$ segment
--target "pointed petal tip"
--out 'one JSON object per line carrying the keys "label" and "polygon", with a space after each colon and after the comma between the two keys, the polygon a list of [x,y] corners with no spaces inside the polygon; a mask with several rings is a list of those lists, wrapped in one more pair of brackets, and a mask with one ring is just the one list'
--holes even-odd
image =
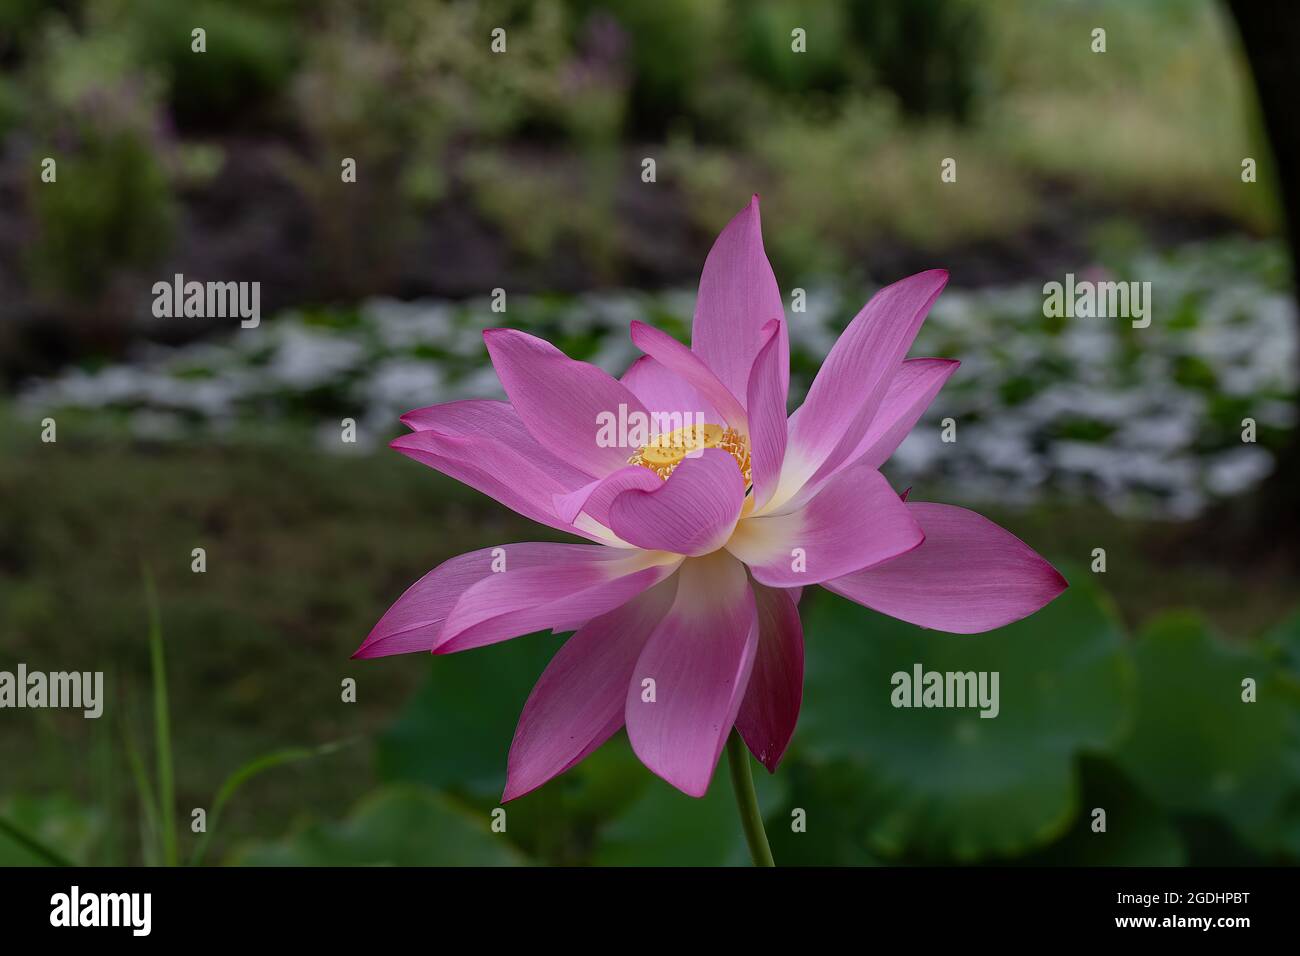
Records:
{"label": "pointed petal tip", "polygon": [[1052,599],[1064,592],[1070,586],[1067,578],[1053,565],[1048,562],[1048,566],[1055,577],[1058,588]]}
{"label": "pointed petal tip", "polygon": [[943,268],[936,268],[917,273],[901,281],[923,281],[935,285],[935,296],[944,290],[950,279],[950,271]]}
{"label": "pointed petal tip", "polygon": [[950,279],[950,271],[942,268],[935,268],[915,273],[904,277],[889,285],[905,285],[922,284],[934,286],[933,296],[936,296],[943,291]]}
{"label": "pointed petal tip", "polygon": [[380,651],[376,650],[375,645],[383,643],[381,640],[376,640],[374,630],[362,642],[356,650],[349,656],[349,660],[369,660],[378,658],[386,655]]}
{"label": "pointed petal tip", "polygon": [[485,344],[490,350],[494,343],[498,342],[512,334],[520,334],[518,330],[507,327],[493,327],[484,329],[481,334]]}
{"label": "pointed petal tip", "polygon": [[508,777],[500,799],[502,803],[507,803],[526,795],[532,790],[526,790]]}

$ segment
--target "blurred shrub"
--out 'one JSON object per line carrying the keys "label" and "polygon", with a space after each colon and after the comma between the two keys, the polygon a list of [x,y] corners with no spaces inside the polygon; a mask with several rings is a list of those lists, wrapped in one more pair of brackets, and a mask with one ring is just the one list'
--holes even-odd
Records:
{"label": "blurred shrub", "polygon": [[11,129],[18,125],[23,115],[24,97],[18,85],[6,76],[0,76],[0,138],[4,137]]}
{"label": "blurred shrub", "polygon": [[175,216],[174,200],[166,166],[168,146],[161,136],[158,112],[160,85],[155,77],[133,67],[135,50],[128,35],[114,32],[97,18],[105,13],[99,8],[81,34],[58,22],[48,32],[41,47],[35,51],[25,85],[38,139],[37,156],[56,159],[57,181],[41,183],[39,163],[32,163],[28,193],[36,230],[28,251],[28,266],[39,286],[72,299],[91,300],[103,291],[117,267],[143,267],[167,249]]}
{"label": "blurred shrub", "polygon": [[[763,0],[757,3],[746,3],[740,8],[743,18],[740,25],[741,47],[745,65],[751,75],[774,90],[790,94],[812,91],[839,92],[855,79],[862,80],[864,62],[860,52],[846,31],[847,5],[840,3],[809,5],[787,0]],[[804,52],[792,55],[792,32],[796,27],[805,31],[806,47]]]}
{"label": "blurred shrub", "polygon": [[4,64],[21,58],[25,50],[29,47],[41,24],[43,18],[53,5],[47,0],[0,0],[0,64]]}
{"label": "blurred shrub", "polygon": [[878,82],[893,92],[908,115],[941,116],[964,122],[972,117],[980,93],[983,53],[986,43],[982,7],[975,0],[859,0],[847,4],[851,36],[864,47]]}
{"label": "blurred shrub", "polygon": [[[228,0],[204,0],[180,5],[169,0],[129,0],[122,14],[137,40],[142,59],[158,68],[167,80],[169,105],[178,124],[184,127],[208,127],[235,122],[284,91],[295,70],[301,42],[300,24],[284,15],[273,12],[266,3]],[[206,31],[206,53],[192,52],[192,30],[201,27]]]}
{"label": "blurred shrub", "polygon": [[652,4],[635,0],[569,0],[579,22],[597,11],[607,12],[629,36],[632,82],[628,112],[629,134],[634,137],[661,135],[675,124],[698,118],[699,96],[726,61],[733,13],[723,0],[661,0]]}
{"label": "blurred shrub", "polygon": [[[721,150],[680,138],[672,146],[672,167],[678,174],[691,212],[705,233],[717,232],[756,186],[763,194],[765,213],[781,225],[766,232],[767,249],[786,276],[857,269],[874,243],[893,239],[930,252],[990,237],[1004,235],[1031,220],[1035,207],[1034,183],[999,162],[999,144],[979,133],[959,131],[950,121],[901,124],[895,105],[881,98],[850,98],[837,107],[783,107],[766,117],[762,127],[751,131],[742,151]],[[945,183],[940,180],[940,160],[955,154],[960,157],[957,182]]]}
{"label": "blurred shrub", "polygon": [[102,290],[117,267],[145,267],[167,249],[174,220],[173,199],[168,181],[149,143],[128,130],[89,134],[80,144],[77,152],[60,160],[58,185],[35,184],[31,194],[37,226],[36,238],[28,253],[38,283],[48,290],[79,299],[90,299]]}
{"label": "blurred shrub", "polygon": [[[1217,3],[1131,3],[1124,0],[1096,0],[1088,4],[1044,4],[1026,0],[1009,0],[986,37],[986,64],[998,94],[996,116],[989,116],[1006,162],[1031,176],[1069,182],[1092,197],[1181,213],[1193,208],[1231,216],[1259,231],[1275,230],[1280,221],[1264,137],[1257,124],[1249,78],[1230,24]],[[1260,159],[1260,182],[1245,187],[1240,180],[1241,160],[1247,155]],[[1107,53],[1095,55],[1090,48],[1090,31],[1104,21],[1107,31]],[[1043,42],[1046,36],[1077,38],[1074,42]]]}

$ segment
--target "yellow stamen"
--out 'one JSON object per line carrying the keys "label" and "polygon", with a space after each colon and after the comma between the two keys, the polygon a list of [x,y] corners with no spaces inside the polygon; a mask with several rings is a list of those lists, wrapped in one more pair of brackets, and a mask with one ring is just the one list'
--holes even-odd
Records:
{"label": "yellow stamen", "polygon": [[692,453],[708,448],[719,448],[729,453],[736,461],[748,486],[751,479],[749,444],[747,438],[733,429],[714,424],[687,425],[666,434],[657,435],[628,459],[629,464],[645,467],[666,480],[681,461]]}

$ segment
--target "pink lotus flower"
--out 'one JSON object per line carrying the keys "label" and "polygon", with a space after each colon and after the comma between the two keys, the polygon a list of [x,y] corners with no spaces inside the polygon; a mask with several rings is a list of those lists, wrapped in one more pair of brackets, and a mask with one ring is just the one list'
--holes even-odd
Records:
{"label": "pink lotus flower", "polygon": [[[774,771],[793,734],[802,696],[803,640],[797,604],[803,586],[817,584],[878,611],[924,627],[959,633],[984,632],[1032,614],[1067,587],[1059,572],[1017,538],[974,512],[949,505],[903,501],[878,471],[959,364],[949,359],[903,358],[948,277],[941,269],[915,275],[880,290],[864,307],[831,350],[803,405],[787,419],[788,337],[781,295],[763,248],[757,197],[725,227],[706,260],[699,288],[691,349],[646,324],[632,323],[631,338],[644,353],[618,380],[532,336],[508,328],[483,334],[509,401],[464,400],[412,411],[401,419],[414,431],[391,442],[397,450],[491,496],[525,516],[595,543],[516,543],[450,558],[410,587],[379,621],[354,656],[365,658],[415,651],[458,652],[544,629],[575,632],[553,657],[525,704],[509,754],[505,800],[525,794],[581,761],[623,726],[644,765],[688,795],[704,795],[733,724],[757,759]],[[636,434],[636,448],[609,441],[613,418],[620,422],[686,423],[669,432]]]}

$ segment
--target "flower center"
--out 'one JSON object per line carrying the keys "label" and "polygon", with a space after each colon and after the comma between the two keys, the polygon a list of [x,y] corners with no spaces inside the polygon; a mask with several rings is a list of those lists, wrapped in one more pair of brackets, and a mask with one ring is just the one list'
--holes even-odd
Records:
{"label": "flower center", "polygon": [[691,454],[709,448],[719,448],[729,453],[736,461],[748,486],[751,479],[749,444],[747,438],[733,429],[714,424],[694,424],[655,436],[628,459],[629,464],[644,466],[666,480],[679,463]]}

